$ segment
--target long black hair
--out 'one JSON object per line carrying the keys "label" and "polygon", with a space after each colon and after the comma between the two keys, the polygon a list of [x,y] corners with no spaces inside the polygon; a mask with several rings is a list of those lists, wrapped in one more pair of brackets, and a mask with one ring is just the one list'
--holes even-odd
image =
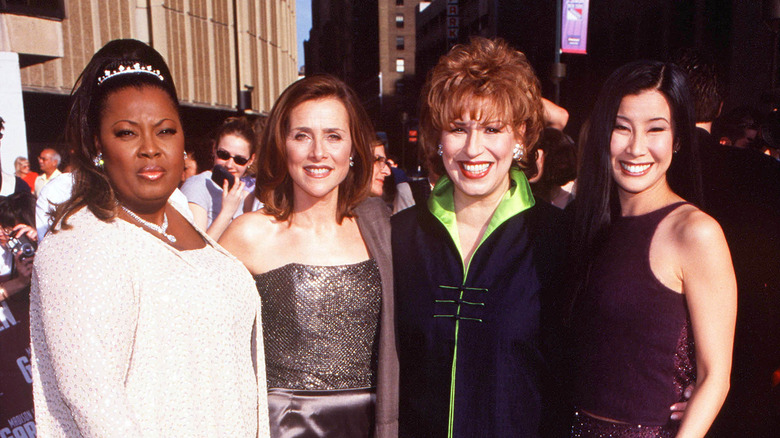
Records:
{"label": "long black hair", "polygon": [[107,221],[116,217],[118,204],[115,193],[102,167],[93,163],[97,154],[96,139],[100,130],[100,121],[107,98],[112,93],[125,88],[152,86],[165,91],[178,111],[178,97],[171,73],[163,57],[154,49],[141,41],[130,39],[112,40],[96,52],[79,77],[71,94],[71,106],[66,125],[66,136],[73,152],[72,161],[74,168],[74,184],[71,198],[57,207],[54,216],[54,224],[61,223],[63,228],[67,228],[67,220],[75,211],[85,206],[101,220]]}
{"label": "long black hair", "polygon": [[654,61],[638,61],[624,65],[611,74],[603,86],[595,104],[589,122],[589,129],[580,160],[577,184],[577,195],[571,252],[574,269],[575,295],[584,286],[589,268],[589,261],[614,217],[619,214],[619,202],[613,177],[610,156],[611,137],[620,103],[625,96],[639,94],[644,91],[655,90],[663,94],[669,104],[672,119],[673,141],[675,152],[667,178],[671,189],[680,196],[697,205],[701,204],[701,184],[695,135],[694,107],[684,71],[673,64]]}

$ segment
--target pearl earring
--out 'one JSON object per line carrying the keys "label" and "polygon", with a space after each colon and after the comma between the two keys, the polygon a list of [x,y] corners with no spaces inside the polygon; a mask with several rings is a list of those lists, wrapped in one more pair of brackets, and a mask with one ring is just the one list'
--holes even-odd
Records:
{"label": "pearl earring", "polygon": [[349,159],[349,167],[354,167],[354,160],[352,156],[350,156]]}
{"label": "pearl earring", "polygon": [[443,145],[441,144],[438,145],[437,154],[440,156],[444,155],[443,154]]}

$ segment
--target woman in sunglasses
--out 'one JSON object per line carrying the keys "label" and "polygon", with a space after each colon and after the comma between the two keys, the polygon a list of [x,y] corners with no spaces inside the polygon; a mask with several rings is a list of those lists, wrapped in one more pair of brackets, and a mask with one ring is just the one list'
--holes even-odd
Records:
{"label": "woman in sunglasses", "polygon": [[181,188],[188,200],[193,216],[195,225],[204,230],[211,238],[218,239],[233,219],[244,212],[243,205],[248,192],[245,188],[245,183],[241,180],[254,160],[253,152],[256,142],[256,135],[250,122],[245,117],[230,117],[218,128],[214,140],[214,152],[215,172],[226,171],[232,175],[235,182],[231,185],[228,179],[222,179],[219,185],[212,171],[207,171],[189,178]]}

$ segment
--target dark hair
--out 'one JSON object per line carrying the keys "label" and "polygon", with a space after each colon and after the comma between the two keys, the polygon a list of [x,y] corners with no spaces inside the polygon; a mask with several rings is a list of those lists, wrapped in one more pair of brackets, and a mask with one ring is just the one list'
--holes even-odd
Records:
{"label": "dark hair", "polygon": [[[663,94],[669,106],[672,118],[673,146],[680,153],[674,154],[667,178],[672,191],[691,202],[700,203],[701,187],[698,168],[698,157],[694,134],[693,105],[684,72],[674,64],[651,61],[638,61],[624,65],[611,74],[602,88],[591,114],[589,129],[580,159],[580,168],[578,173],[576,206],[571,255],[575,271],[576,290],[581,290],[587,280],[588,263],[594,250],[615,215],[619,214],[619,202],[611,168],[610,144],[617,113],[622,100],[625,96],[636,95],[644,91],[655,90]],[[673,173],[680,177],[672,178]]]}
{"label": "dark hair", "polygon": [[[246,114],[247,119],[251,124],[255,137],[255,141],[251,143],[254,145],[250,153],[255,153],[260,148],[259,145],[263,138],[263,134],[268,121],[268,114]],[[255,176],[257,172],[257,160],[254,160],[246,170],[245,175]]]}
{"label": "dark hair", "polygon": [[718,117],[723,99],[722,92],[714,64],[706,57],[694,49],[685,49],[678,52],[673,59],[674,63],[686,72],[689,86],[694,103],[695,113],[695,122],[700,123],[712,122]]}
{"label": "dark hair", "polygon": [[442,130],[446,129],[466,111],[470,112],[472,117],[476,116],[479,100],[487,101],[490,113],[480,115],[484,118],[499,120],[509,125],[515,134],[524,127],[525,131],[523,136],[525,151],[521,164],[524,168],[535,157],[535,145],[544,125],[544,114],[539,81],[523,53],[513,49],[505,40],[473,37],[468,45],[455,45],[447,55],[443,56],[429,74],[422,95],[420,115],[421,148],[425,155],[425,161],[430,171],[443,176],[445,171],[441,157],[436,153]]}
{"label": "dark hair", "polygon": [[3,118],[1,116],[0,118],[0,130],[3,130],[4,128],[4,124],[5,122]]}
{"label": "dark hair", "polygon": [[[576,146],[573,139],[558,129],[552,128],[545,128],[537,144],[537,150],[544,150],[544,161],[541,178],[535,183],[531,183],[532,191],[542,198],[549,201],[551,189],[562,186],[577,178],[577,157]],[[537,175],[539,171],[534,162],[533,166]]]}
{"label": "dark hair", "polygon": [[215,151],[222,138],[228,135],[234,135],[243,139],[249,143],[249,153],[251,154],[255,152],[257,141],[257,137],[252,124],[247,118],[243,116],[237,117],[227,117],[215,132],[213,140],[214,141],[213,148]]}
{"label": "dark hair", "polygon": [[743,105],[732,109],[717,120],[713,129],[713,133],[719,138],[727,137],[730,145],[734,146],[738,140],[748,137],[746,131],[750,129],[758,131],[761,126],[761,115],[758,110],[750,106]]}
{"label": "dark hair", "polygon": [[346,178],[338,187],[337,220],[340,224],[344,217],[351,217],[355,206],[368,195],[373,171],[374,158],[371,146],[374,139],[373,126],[354,91],[337,78],[329,75],[315,75],[293,82],[278,98],[272,109],[256,154],[257,170],[256,197],[264,204],[265,211],[279,220],[290,220],[292,216],[293,202],[293,183],[287,168],[286,138],[290,128],[289,123],[290,115],[293,109],[304,102],[329,98],[335,98],[343,104],[349,117],[349,126],[352,143],[354,166],[350,168]]}
{"label": "dark hair", "polygon": [[[236,117],[227,117],[215,132],[212,143],[212,159],[221,141],[226,135],[234,135],[245,140],[248,144],[248,150],[249,156],[245,158],[251,159],[257,148],[258,136],[255,129],[256,123],[250,120],[245,116],[240,116]],[[254,161],[245,170],[244,175],[254,173]]]}
{"label": "dark hair", "polygon": [[[161,55],[151,47],[140,41],[129,39],[112,40],[96,52],[79,77],[71,94],[72,101],[65,132],[72,151],[71,163],[74,168],[74,184],[71,197],[68,201],[58,206],[54,214],[54,226],[60,221],[63,228],[67,228],[67,219],[80,208],[85,206],[101,220],[108,221],[116,217],[118,205],[114,191],[105,173],[92,162],[97,154],[95,141],[99,132],[101,116],[108,96],[119,90],[131,87],[141,88],[148,86],[159,88],[167,94],[178,110],[178,99],[173,79],[167,65]],[[150,65],[155,72],[139,72],[135,65],[143,69]],[[132,72],[128,73],[109,75],[106,72],[116,72],[121,70]],[[98,79],[111,76],[99,83]],[[53,225],[52,230],[57,232]]]}
{"label": "dark hair", "polygon": [[35,227],[35,209],[36,197],[29,192],[21,192],[10,195],[6,197],[0,197],[0,226],[7,228],[11,228],[20,223]]}

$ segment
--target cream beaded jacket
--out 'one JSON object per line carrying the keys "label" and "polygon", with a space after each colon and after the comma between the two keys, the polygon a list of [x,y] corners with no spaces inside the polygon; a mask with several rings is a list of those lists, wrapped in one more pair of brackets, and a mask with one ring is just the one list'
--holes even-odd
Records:
{"label": "cream beaded jacket", "polygon": [[31,295],[31,328],[35,408],[38,436],[55,437],[245,437],[268,436],[268,416],[262,334],[260,328],[260,300],[250,275],[242,264],[203,234],[208,244],[202,249],[180,252],[142,229],[122,220],[102,222],[84,207],[68,221],[74,227],[46,237],[36,256]]}

